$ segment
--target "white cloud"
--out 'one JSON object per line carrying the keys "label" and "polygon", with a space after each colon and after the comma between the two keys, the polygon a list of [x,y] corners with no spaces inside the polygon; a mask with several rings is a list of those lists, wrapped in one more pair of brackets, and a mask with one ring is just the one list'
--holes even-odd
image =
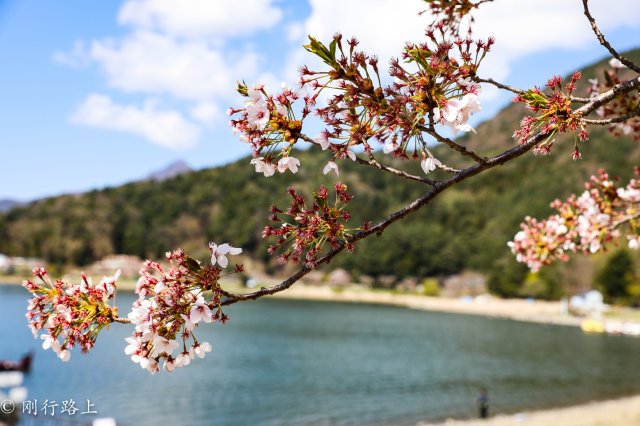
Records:
{"label": "white cloud", "polygon": [[292,43],[299,41],[303,37],[305,28],[303,24],[299,22],[295,22],[290,24],[286,27],[287,40]]}
{"label": "white cloud", "polygon": [[85,44],[83,40],[79,40],[74,43],[73,47],[69,52],[59,51],[54,52],[53,56],[53,60],[57,63],[75,68],[82,68],[90,65],[90,59],[87,53]]}
{"label": "white cloud", "polygon": [[240,55],[226,55],[203,41],[180,41],[162,34],[143,31],[138,31],[120,41],[106,40],[93,42],[90,51],[91,58],[100,64],[105,71],[109,86],[131,92],[142,92],[158,94],[170,94],[178,98],[193,100],[202,100],[229,95],[233,92],[236,80],[249,77],[256,72],[258,61],[257,55],[251,52],[244,52]]}
{"label": "white cloud", "polygon": [[132,133],[143,137],[156,144],[172,149],[184,149],[194,146],[200,135],[200,131],[197,126],[183,118],[179,112],[159,110],[155,101],[147,101],[141,108],[136,106],[115,104],[109,96],[98,94],[90,94],[70,118],[72,122],[89,126]]}
{"label": "white cloud", "polygon": [[119,12],[118,21],[124,24],[129,24],[137,28],[157,30],[169,35],[181,37],[205,37],[246,35],[262,29],[270,28],[282,19],[282,11],[273,5],[273,0],[191,0],[187,2],[172,0],[127,0]]}
{"label": "white cloud", "polygon": [[209,102],[200,102],[193,107],[190,111],[193,118],[207,125],[211,125],[218,121],[222,116],[220,109],[215,103]]}
{"label": "white cloud", "polygon": [[[496,39],[496,44],[493,50],[487,57],[483,73],[502,80],[508,76],[510,64],[514,61],[527,55],[553,48],[579,49],[597,45],[597,41],[587,20],[582,12],[582,3],[577,1],[539,0],[520,0],[516,2],[502,1],[484,4],[475,14],[476,22],[474,29],[475,36],[487,37],[493,35]],[[605,31],[627,25],[637,25],[637,18],[640,14],[640,3],[636,0],[590,0],[590,8],[601,30]],[[608,53],[601,47],[601,52],[604,57]]]}

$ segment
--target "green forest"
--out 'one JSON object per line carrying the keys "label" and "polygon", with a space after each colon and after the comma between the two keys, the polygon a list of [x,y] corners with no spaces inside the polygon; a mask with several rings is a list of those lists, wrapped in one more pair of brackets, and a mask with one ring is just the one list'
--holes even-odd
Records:
{"label": "green forest", "polygon": [[[180,247],[196,257],[206,258],[208,241],[229,242],[257,261],[263,262],[268,272],[277,272],[277,261],[266,253],[269,242],[260,238],[272,204],[288,206],[287,186],[292,186],[308,194],[321,184],[332,185],[337,181],[336,175],[323,176],[320,171],[329,158],[326,152],[295,152],[302,164],[300,171],[266,178],[254,171],[247,157],[226,166],[191,172],[162,182],[146,181],[74,195],[67,195],[40,200],[0,215],[0,253],[43,258],[54,265],[86,265],[109,254],[131,254],[146,258],[160,258],[168,250]],[[535,157],[530,154],[467,181],[448,190],[419,212],[387,229],[383,235],[358,242],[354,254],[337,256],[325,270],[344,267],[357,279],[358,275],[409,277],[441,277],[467,270],[479,271],[488,276],[490,289],[498,294],[526,296],[529,287],[538,296],[550,298],[560,296],[566,287],[595,279],[594,263],[601,266],[603,259],[587,259],[577,256],[567,265],[556,265],[532,277],[523,266],[516,263],[506,244],[518,230],[518,225],[526,215],[541,217],[550,214],[550,201],[583,191],[583,183],[600,167],[627,181],[640,159],[638,143],[626,138],[613,138],[605,128],[593,128],[590,140],[582,145],[583,160],[572,161],[573,135],[559,136],[550,156]],[[340,181],[345,182],[355,197],[350,204],[353,227],[369,220],[375,222],[423,194],[429,188],[347,160],[340,163]],[[495,154],[516,144],[512,135],[525,111],[520,106],[511,105],[477,128],[478,135],[468,135],[458,140],[483,155]],[[433,152],[444,163],[457,168],[467,164],[446,147],[438,145]],[[416,161],[393,160],[391,164],[422,174]],[[600,63],[583,71],[583,82],[603,71]]]}

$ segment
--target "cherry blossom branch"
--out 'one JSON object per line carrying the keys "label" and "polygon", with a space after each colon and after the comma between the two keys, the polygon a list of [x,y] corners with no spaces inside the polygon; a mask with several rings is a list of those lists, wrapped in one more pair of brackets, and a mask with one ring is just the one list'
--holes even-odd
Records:
{"label": "cherry blossom branch", "polygon": [[[439,194],[448,188],[469,178],[483,171],[505,163],[524,154],[546,138],[546,133],[540,132],[530,138],[528,142],[508,150],[488,160],[482,164],[476,164],[460,171],[447,180],[436,182],[433,188],[423,196],[418,198],[403,208],[391,214],[367,230],[360,231],[352,236],[349,242],[353,243],[374,234],[381,235],[388,226],[425,206]],[[233,304],[241,301],[254,300],[267,295],[271,295],[287,289],[318,266],[328,262],[339,253],[345,249],[346,243],[342,242],[337,248],[331,250],[323,256],[318,258],[315,267],[304,266],[292,275],[280,283],[270,287],[264,287],[257,291],[245,294],[234,294],[221,302],[223,306]]]}
{"label": "cherry blossom branch", "polygon": [[386,166],[377,161],[374,156],[373,153],[369,153],[369,161],[356,157],[356,161],[361,164],[366,165],[372,166],[378,169],[395,175],[406,179],[415,181],[423,183],[431,186],[435,185],[439,181],[409,174],[409,173]]}
{"label": "cherry blossom branch", "polygon": [[454,150],[465,156],[466,156],[481,164],[485,164],[487,162],[487,158],[481,157],[473,151],[459,144],[448,138],[442,136],[436,132],[432,125],[428,127],[423,127],[422,130],[426,132],[430,135],[434,137],[437,141],[445,144]]}
{"label": "cherry blossom branch", "polygon": [[590,12],[588,4],[588,0],[582,0],[584,9],[584,13],[591,25],[593,31],[602,46],[606,48],[612,55],[626,66],[631,69],[639,73],[640,73],[640,67],[639,67],[631,61],[625,57],[619,54],[610,44],[606,39],[598,27],[595,21]]}
{"label": "cherry blossom branch", "polygon": [[624,122],[631,118],[635,117],[640,116],[640,103],[633,112],[626,114],[621,116],[604,119],[589,119],[583,118],[581,121],[587,124],[596,125],[607,125],[611,124]]}
{"label": "cherry blossom branch", "polygon": [[629,92],[640,87],[640,75],[622,83],[614,85],[611,89],[596,96],[589,100],[591,101],[573,112],[584,116],[588,114],[610,101],[615,97]]}
{"label": "cherry blossom branch", "polygon": [[[390,167],[384,165],[377,161],[373,155],[374,154],[369,154],[369,161],[356,156],[356,162],[363,165],[367,165],[373,167],[377,169],[394,175],[400,177],[410,180],[415,181],[429,185],[433,185],[438,181],[431,179],[425,178],[407,173],[403,171]],[[311,138],[306,135],[301,133],[298,137],[303,140],[317,146],[320,146],[320,144]]]}
{"label": "cherry blossom branch", "polygon": [[570,100],[573,102],[583,103],[584,104],[588,103],[593,99],[591,98],[571,96],[570,95]]}
{"label": "cherry blossom branch", "polygon": [[[432,189],[403,208],[391,214],[372,227],[354,234],[348,242],[352,244],[373,234],[381,235],[388,226],[425,206],[446,189],[484,171],[505,163],[523,155],[548,138],[548,132],[540,131],[530,137],[526,142],[493,157],[487,159],[482,163],[478,163],[459,171],[453,176],[446,180],[435,182]],[[304,266],[279,284],[261,289],[247,294],[231,294],[220,303],[224,306],[229,305],[242,301],[254,300],[267,295],[271,295],[287,289],[321,264],[328,263],[339,253],[345,249],[347,243],[341,242],[337,248],[331,250],[318,259],[314,267]],[[626,93],[640,86],[640,76],[615,86],[611,89],[595,97],[587,104],[575,111],[576,114],[586,115],[621,93]]]}
{"label": "cherry blossom branch", "polygon": [[527,91],[520,89],[519,89],[512,86],[501,83],[495,80],[490,78],[486,79],[475,76],[474,81],[481,83],[485,83],[490,84],[500,89],[506,90],[512,92],[516,94],[521,94]]}

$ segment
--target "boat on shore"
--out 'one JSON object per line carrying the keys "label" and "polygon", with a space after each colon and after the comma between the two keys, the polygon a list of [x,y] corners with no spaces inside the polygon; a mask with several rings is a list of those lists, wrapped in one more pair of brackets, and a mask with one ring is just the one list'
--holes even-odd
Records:
{"label": "boat on shore", "polygon": [[10,372],[15,371],[25,373],[30,373],[32,364],[33,356],[33,352],[30,352],[25,355],[18,361],[4,360],[0,360],[0,372]]}

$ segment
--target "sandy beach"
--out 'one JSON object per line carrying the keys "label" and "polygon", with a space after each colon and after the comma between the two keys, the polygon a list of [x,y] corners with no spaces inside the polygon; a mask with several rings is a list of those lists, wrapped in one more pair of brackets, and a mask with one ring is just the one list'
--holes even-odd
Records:
{"label": "sandy beach", "polygon": [[273,296],[279,298],[353,303],[367,303],[392,305],[423,310],[485,316],[540,323],[573,326],[580,326],[581,319],[563,314],[559,302],[540,301],[517,299],[502,299],[486,295],[474,298],[450,298],[430,297],[411,294],[397,294],[386,291],[373,291],[355,286],[344,288],[334,288],[323,286],[309,286],[296,284],[286,291],[277,294]]}
{"label": "sandy beach", "polygon": [[[517,426],[553,426],[557,425],[568,426],[635,426],[640,425],[640,396],[636,396],[614,400],[595,402],[570,407],[520,413],[509,415],[500,415],[484,420],[449,420],[443,423],[438,423],[439,426]],[[430,423],[421,423],[420,426],[435,425]]]}

